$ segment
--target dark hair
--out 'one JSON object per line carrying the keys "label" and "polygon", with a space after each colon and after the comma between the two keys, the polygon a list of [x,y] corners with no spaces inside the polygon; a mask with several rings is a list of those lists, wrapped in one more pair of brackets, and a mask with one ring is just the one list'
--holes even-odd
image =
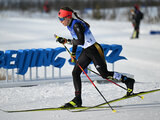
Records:
{"label": "dark hair", "polygon": [[69,7],[61,7],[62,11],[63,10],[71,11],[76,17],[77,18],[82,21],[89,27],[90,27],[90,25],[76,14],[78,13],[76,12],[72,9]]}

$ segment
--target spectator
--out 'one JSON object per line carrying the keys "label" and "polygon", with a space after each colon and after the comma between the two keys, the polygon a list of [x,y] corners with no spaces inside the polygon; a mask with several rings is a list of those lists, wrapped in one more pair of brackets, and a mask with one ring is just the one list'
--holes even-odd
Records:
{"label": "spectator", "polygon": [[134,10],[131,10],[131,21],[133,25],[134,29],[131,39],[139,38],[139,35],[140,23],[143,18],[143,14],[140,10],[140,9],[139,5],[134,5]]}
{"label": "spectator", "polygon": [[47,13],[51,12],[50,11],[50,7],[48,1],[45,1],[44,5],[43,6],[44,11]]}

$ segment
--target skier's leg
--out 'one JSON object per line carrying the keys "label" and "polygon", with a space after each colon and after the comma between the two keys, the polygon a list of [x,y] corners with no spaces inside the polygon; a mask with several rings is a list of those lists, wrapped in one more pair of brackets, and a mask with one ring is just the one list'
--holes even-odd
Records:
{"label": "skier's leg", "polygon": [[139,38],[139,27],[140,23],[138,22],[137,22],[135,27],[136,33],[136,34],[135,38]]}
{"label": "skier's leg", "polygon": [[[63,107],[78,107],[82,105],[81,92],[81,79],[80,74],[81,76],[82,71],[78,65],[76,64],[72,72],[73,80],[73,82],[75,90],[75,95],[74,99],[64,105]],[[77,61],[78,64],[84,69],[88,66],[91,61],[91,59],[90,59],[86,56],[85,51],[82,51],[82,52]]]}
{"label": "skier's leg", "polygon": [[93,45],[95,46],[89,51],[90,53],[90,55],[89,55],[91,58],[97,70],[101,75],[104,79],[105,79],[110,76],[113,76],[113,72],[107,70],[107,65],[104,57],[104,53],[102,47],[97,43]]}
{"label": "skier's leg", "polygon": [[132,94],[133,92],[135,80],[132,78],[125,76],[120,73],[116,72],[114,72],[113,79],[115,79],[122,82],[123,84],[124,82],[127,87],[127,91],[128,90],[126,95],[128,96]]}
{"label": "skier's leg", "polygon": [[122,75],[121,73],[109,71],[107,69],[107,65],[104,58],[103,50],[99,44],[98,44],[94,47],[97,49],[92,49],[92,52],[94,52],[94,56],[92,56],[92,59],[95,66],[98,71],[105,80],[106,78],[110,77],[114,79],[118,80],[124,83],[125,83],[125,86],[126,84],[128,90],[129,90],[127,93],[127,95],[130,95],[133,91],[134,84],[135,80],[126,76]]}

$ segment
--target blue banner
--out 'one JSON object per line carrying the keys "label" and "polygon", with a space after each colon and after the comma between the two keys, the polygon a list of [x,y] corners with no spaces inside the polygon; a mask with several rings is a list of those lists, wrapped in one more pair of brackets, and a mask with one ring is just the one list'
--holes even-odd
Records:
{"label": "blue banner", "polygon": [[[0,51],[0,68],[2,67],[6,69],[11,69],[18,68],[18,73],[16,74],[24,75],[27,71],[29,67],[35,67],[48,66],[53,65],[54,67],[61,68],[63,67],[66,61],[66,59],[61,57],[58,57],[59,54],[67,50],[64,49],[66,48],[58,47],[54,49],[51,48],[43,49],[42,48],[36,49],[12,50]],[[121,56],[120,55],[120,54],[122,50],[122,46],[120,45],[111,45],[101,44],[104,51],[105,58],[108,63],[113,63],[119,60],[126,59],[125,57]],[[82,50],[81,46],[80,48],[79,46],[76,52],[76,58],[78,58]],[[74,65],[76,63],[72,63],[70,58],[68,61],[71,65]],[[109,55],[107,57],[107,55],[109,51],[111,51]],[[69,49],[72,50],[72,48]]]}

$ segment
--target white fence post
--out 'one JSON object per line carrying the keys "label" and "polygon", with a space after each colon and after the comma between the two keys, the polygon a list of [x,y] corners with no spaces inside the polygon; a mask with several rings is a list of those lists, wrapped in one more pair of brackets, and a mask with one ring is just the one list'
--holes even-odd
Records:
{"label": "white fence post", "polygon": [[23,81],[25,81],[25,75],[23,75]]}
{"label": "white fence post", "polygon": [[[19,80],[19,74],[17,74],[17,80],[18,82]],[[18,67],[17,69],[17,73],[18,73]]]}
{"label": "white fence post", "polygon": [[36,80],[38,80],[38,67],[36,67]]}
{"label": "white fence post", "polygon": [[32,80],[32,68],[30,66],[30,80]]}
{"label": "white fence post", "polygon": [[46,81],[47,77],[47,73],[46,66],[44,66],[44,78]]}
{"label": "white fence post", "polygon": [[113,62],[112,65],[112,70],[114,73],[114,67],[115,67]]}
{"label": "white fence post", "polygon": [[59,78],[61,78],[61,68],[59,68]]}
{"label": "white fence post", "polygon": [[14,82],[14,69],[12,69],[12,82]]}
{"label": "white fence post", "polygon": [[52,79],[54,79],[54,66],[52,66]]}
{"label": "white fence post", "polygon": [[8,82],[8,69],[6,69],[6,82]]}

